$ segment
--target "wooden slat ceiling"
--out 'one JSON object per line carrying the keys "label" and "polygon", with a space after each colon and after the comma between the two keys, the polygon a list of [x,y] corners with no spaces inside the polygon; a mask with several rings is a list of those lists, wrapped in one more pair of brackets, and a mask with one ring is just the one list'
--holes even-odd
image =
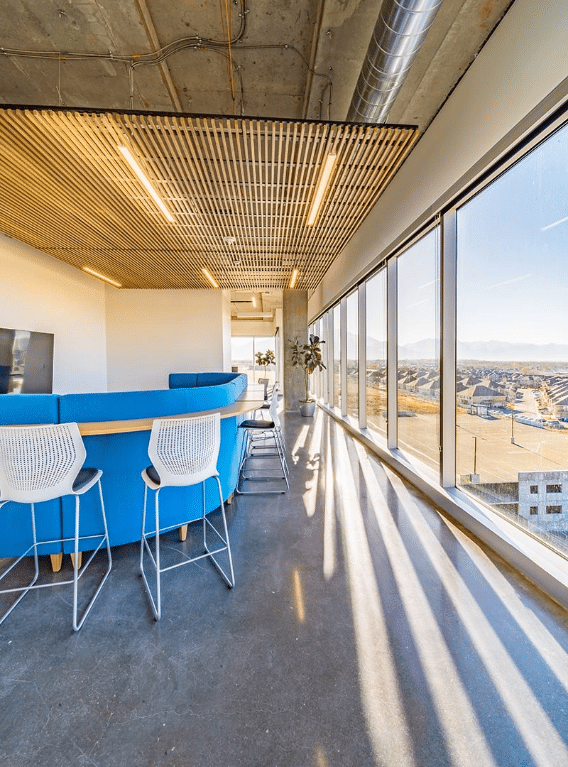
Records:
{"label": "wooden slat ceiling", "polygon": [[[287,288],[294,266],[300,270],[296,288],[313,290],[377,200],[417,139],[417,129],[406,126],[384,126],[163,114],[0,108],[0,177],[2,186],[1,231],[80,269],[86,266],[117,281],[124,288],[211,288],[201,268],[206,267],[223,289]],[[306,220],[325,158],[332,152],[338,154],[331,182],[315,225],[308,227]],[[128,146],[175,220],[168,222],[118,150],[118,145]],[[233,245],[224,239],[235,237]]]}

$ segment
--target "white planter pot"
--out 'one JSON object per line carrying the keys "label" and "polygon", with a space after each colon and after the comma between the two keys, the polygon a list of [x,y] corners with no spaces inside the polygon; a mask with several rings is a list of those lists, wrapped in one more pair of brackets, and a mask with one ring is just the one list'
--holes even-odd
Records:
{"label": "white planter pot", "polygon": [[302,416],[309,417],[313,417],[315,410],[316,404],[315,399],[314,401],[300,402],[300,412]]}

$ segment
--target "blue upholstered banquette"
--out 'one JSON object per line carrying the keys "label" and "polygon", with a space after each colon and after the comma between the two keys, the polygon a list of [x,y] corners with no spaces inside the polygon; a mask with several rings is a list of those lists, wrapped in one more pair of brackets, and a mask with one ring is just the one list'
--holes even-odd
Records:
{"label": "blue upholstered banquette", "polygon": [[[172,373],[169,379],[169,389],[145,391],[52,395],[0,395],[0,424],[17,424],[118,421],[189,413],[215,409],[234,403],[247,386],[247,375],[231,373]],[[111,544],[118,545],[139,540],[141,532],[143,485],[140,473],[149,463],[147,451],[150,431],[83,436],[87,454],[85,465],[103,470],[102,483]],[[218,464],[223,496],[225,500],[234,492],[238,478],[240,439],[237,416],[221,419],[221,445]],[[31,536],[27,514],[16,504],[6,504],[0,512],[0,556],[14,556],[26,549]],[[66,498],[38,505],[38,535],[45,539],[71,536],[73,528],[74,498]],[[187,508],[195,509],[195,518],[201,514],[201,487],[191,488],[164,488],[160,501],[162,526],[191,518]],[[90,519],[99,519],[96,494],[90,492],[81,500],[81,534],[88,534]],[[218,506],[218,494],[212,481],[206,492],[206,505],[208,511]],[[44,547],[43,553],[58,553],[54,548]],[[152,525],[153,517],[151,508],[147,528]],[[73,550],[70,543],[65,551]]]}

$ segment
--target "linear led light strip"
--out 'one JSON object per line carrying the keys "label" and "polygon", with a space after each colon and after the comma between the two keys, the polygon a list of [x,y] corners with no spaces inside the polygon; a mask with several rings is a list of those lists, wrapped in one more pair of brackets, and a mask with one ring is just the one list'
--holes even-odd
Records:
{"label": "linear led light strip", "polygon": [[307,222],[307,226],[312,226],[315,221],[323,200],[326,191],[329,184],[330,179],[337,157],[336,153],[331,153],[327,155],[311,206],[309,212]]}
{"label": "linear led light strip", "polygon": [[292,272],[290,281],[289,285],[289,289],[293,289],[295,286],[298,276],[299,273],[298,268],[294,268]]}
{"label": "linear led light strip", "polygon": [[208,270],[208,269],[204,267],[203,266],[202,271],[206,277],[211,283],[215,288],[219,288],[219,285],[211,274]]}
{"label": "linear led light strip", "polygon": [[149,180],[138,164],[128,148],[125,146],[118,146],[119,150],[123,155],[156,204],[168,221],[174,223],[175,221],[173,216],[167,208],[157,193]]}
{"label": "linear led light strip", "polygon": [[88,267],[84,266],[82,270],[104,281],[109,283],[118,288],[122,285],[116,281],[97,272]]}

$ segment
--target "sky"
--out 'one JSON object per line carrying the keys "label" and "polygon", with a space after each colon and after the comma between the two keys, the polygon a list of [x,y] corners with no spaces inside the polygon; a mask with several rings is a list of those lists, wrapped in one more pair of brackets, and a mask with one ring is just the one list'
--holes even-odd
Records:
{"label": "sky", "polygon": [[[458,342],[495,341],[543,345],[568,344],[568,126],[558,131],[459,209],[457,214],[458,246],[457,278],[458,282],[457,310]],[[439,291],[438,232],[434,229],[398,258],[399,341],[402,345],[436,337],[439,320],[437,313]]]}
{"label": "sky", "polygon": [[564,127],[485,189],[458,211],[458,338],[465,341],[494,339],[502,341],[537,343],[568,343],[568,127]]}

